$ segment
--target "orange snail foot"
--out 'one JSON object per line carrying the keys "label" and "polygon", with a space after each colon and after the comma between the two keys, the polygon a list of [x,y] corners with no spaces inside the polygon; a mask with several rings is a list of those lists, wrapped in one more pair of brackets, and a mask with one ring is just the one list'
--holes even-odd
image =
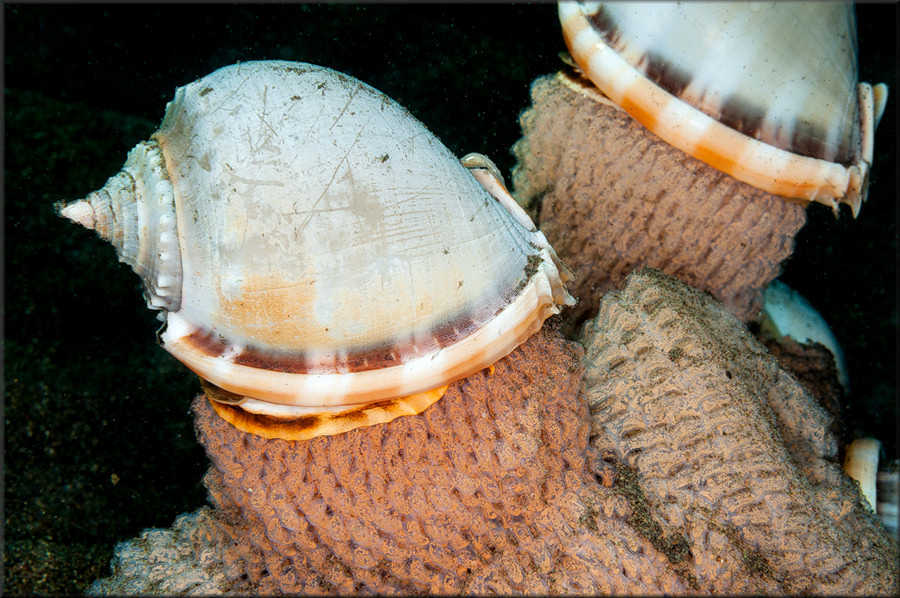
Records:
{"label": "orange snail foot", "polygon": [[223,419],[239,430],[270,439],[297,440],[306,440],[320,436],[336,435],[357,428],[388,422],[398,417],[419,414],[440,399],[449,387],[445,386],[407,396],[360,405],[348,405],[344,409],[311,413],[292,418],[251,413],[236,405],[242,398],[201,379],[201,385],[215,412]]}

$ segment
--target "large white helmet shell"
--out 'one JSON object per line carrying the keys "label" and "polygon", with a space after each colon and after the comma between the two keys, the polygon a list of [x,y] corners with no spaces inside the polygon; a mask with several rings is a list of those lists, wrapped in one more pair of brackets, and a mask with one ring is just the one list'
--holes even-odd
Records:
{"label": "large white helmet shell", "polygon": [[390,98],[352,77],[315,65],[278,61],[232,64],[177,90],[158,132],[132,151],[123,170],[101,190],[61,209],[61,214],[98,231],[143,278],[149,306],[164,310],[163,347],[211,384],[243,398],[235,400],[251,411],[279,416],[346,408],[434,389],[491,364],[525,341],[560,304],[573,302],[564,290],[551,247],[509,196],[487,160],[467,159],[468,169],[416,119]]}

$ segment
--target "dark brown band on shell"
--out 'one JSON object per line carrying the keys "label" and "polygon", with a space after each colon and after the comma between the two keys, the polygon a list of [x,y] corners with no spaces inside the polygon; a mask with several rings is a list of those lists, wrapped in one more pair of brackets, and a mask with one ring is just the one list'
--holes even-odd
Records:
{"label": "dark brown band on shell", "polygon": [[[452,321],[414,338],[401,339],[389,344],[344,353],[290,354],[279,353],[252,346],[245,347],[231,359],[236,364],[255,368],[287,373],[310,374],[340,372],[359,372],[401,365],[410,359],[431,353],[454,344],[474,333],[511,302],[512,298],[499,297],[474,314],[461,313]],[[212,331],[200,329],[194,333],[184,337],[183,341],[209,357],[219,357],[227,353],[232,346],[228,340]]]}

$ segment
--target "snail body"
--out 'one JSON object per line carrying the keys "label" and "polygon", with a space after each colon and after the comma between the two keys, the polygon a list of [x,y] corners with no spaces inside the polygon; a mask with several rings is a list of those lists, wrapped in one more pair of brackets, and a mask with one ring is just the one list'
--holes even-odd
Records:
{"label": "snail body", "polygon": [[[303,420],[304,435],[323,416],[352,413],[355,420],[370,424],[427,407],[447,384],[494,363],[531,335],[560,305],[574,302],[564,288],[552,247],[510,197],[490,161],[477,155],[466,157],[466,167],[417,120],[390,98],[356,79],[324,67],[283,61],[260,61],[230,65],[177,90],[158,132],[131,151],[125,165],[102,189],[59,209],[62,215],[97,231],[142,278],[149,308],[161,310],[163,347],[200,376],[209,395],[264,419]],[[427,391],[433,392],[382,414],[385,402]],[[477,178],[491,182],[491,195]]]}

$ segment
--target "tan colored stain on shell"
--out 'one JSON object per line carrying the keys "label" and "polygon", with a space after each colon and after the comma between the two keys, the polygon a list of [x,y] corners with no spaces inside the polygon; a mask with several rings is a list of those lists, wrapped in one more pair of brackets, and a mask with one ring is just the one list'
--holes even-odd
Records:
{"label": "tan colored stain on shell", "polygon": [[274,275],[262,276],[249,275],[245,277],[241,295],[234,297],[220,295],[220,304],[224,317],[247,336],[264,345],[282,347],[286,350],[299,350],[306,344],[326,344],[329,340],[326,328],[298,314],[298,306],[312,305],[315,301],[315,289],[312,284],[298,285]]}

